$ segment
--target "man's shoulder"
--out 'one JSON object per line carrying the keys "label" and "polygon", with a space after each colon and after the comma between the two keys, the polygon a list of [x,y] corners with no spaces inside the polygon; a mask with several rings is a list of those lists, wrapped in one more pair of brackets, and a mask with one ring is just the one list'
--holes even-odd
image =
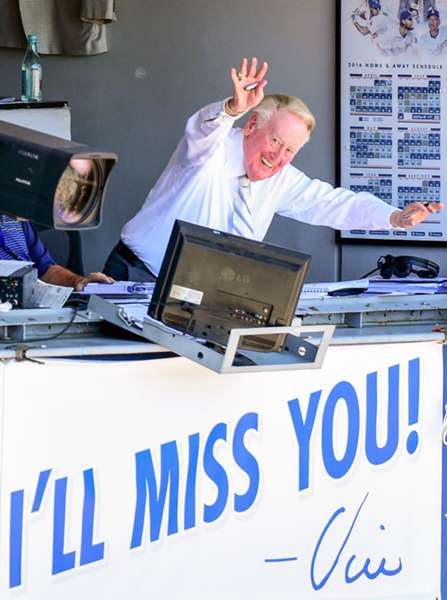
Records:
{"label": "man's shoulder", "polygon": [[233,127],[228,133],[228,135],[224,138],[223,143],[223,147],[225,148],[225,152],[235,152],[240,150],[243,146],[243,129],[237,127]]}

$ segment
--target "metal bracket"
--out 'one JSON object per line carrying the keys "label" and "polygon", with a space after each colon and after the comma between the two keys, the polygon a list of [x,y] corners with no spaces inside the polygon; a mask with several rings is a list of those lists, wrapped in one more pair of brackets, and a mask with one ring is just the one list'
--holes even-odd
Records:
{"label": "metal bracket", "polygon": [[[146,322],[143,325],[143,335],[152,341],[156,342],[172,351],[218,373],[231,373],[315,369],[321,368],[326,352],[335,329],[333,325],[302,326],[301,322],[294,326],[286,327],[249,328],[231,330],[227,347],[220,352],[184,335],[164,329],[162,324],[159,326]],[[241,337],[245,336],[261,335],[270,334],[287,334],[286,343],[286,349],[281,352],[259,352],[243,350],[238,350],[238,344]],[[315,338],[319,338],[318,345],[314,344]],[[305,338],[311,337],[312,342]]]}
{"label": "metal bracket", "polygon": [[346,313],[345,318],[345,324],[350,327],[356,328],[360,328],[363,327],[363,313],[359,312],[360,313],[355,313],[349,312],[351,313]]}
{"label": "metal bracket", "polygon": [[[114,303],[96,296],[91,296],[88,309],[110,322],[160,345],[176,354],[187,358],[218,373],[230,373],[311,369],[317,369],[321,367],[328,347],[335,329],[334,325],[316,325],[303,326],[300,318],[295,320],[292,326],[232,329],[230,334],[227,346],[220,351],[201,342],[155,321],[145,321],[137,327],[132,320],[126,316],[124,308]],[[285,348],[282,352],[261,352],[238,350],[239,339],[244,336],[264,335],[267,334],[287,334]]]}

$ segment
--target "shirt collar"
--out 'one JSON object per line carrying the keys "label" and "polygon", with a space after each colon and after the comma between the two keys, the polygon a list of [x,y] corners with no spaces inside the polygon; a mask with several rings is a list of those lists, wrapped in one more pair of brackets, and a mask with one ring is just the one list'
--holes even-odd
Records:
{"label": "shirt collar", "polygon": [[232,178],[244,176],[245,172],[243,148],[243,130],[239,128],[234,128],[231,132],[227,139],[228,141],[226,145],[226,174],[228,178]]}

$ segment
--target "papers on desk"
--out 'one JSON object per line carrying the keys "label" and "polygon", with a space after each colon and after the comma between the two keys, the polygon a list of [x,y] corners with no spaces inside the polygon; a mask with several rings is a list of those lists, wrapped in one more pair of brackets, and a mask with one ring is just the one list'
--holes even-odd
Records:
{"label": "papers on desk", "polygon": [[89,295],[124,295],[142,294],[151,295],[155,286],[155,282],[144,282],[122,281],[116,281],[112,283],[88,283],[84,288],[81,293]]}
{"label": "papers on desk", "polygon": [[350,280],[335,282],[321,282],[304,284],[301,292],[300,299],[307,299],[324,297],[331,293],[344,290],[349,290],[351,295],[359,294],[368,290],[369,280],[367,279],[361,279],[359,280]]}
{"label": "papers on desk", "polygon": [[447,293],[447,278],[426,279],[416,278],[393,278],[389,279],[377,278],[373,279],[348,280],[337,282],[326,282],[305,284],[303,287],[300,300],[305,300],[315,298],[322,298],[326,296],[354,296],[360,294],[381,295],[385,294],[398,295],[429,294],[434,294]]}
{"label": "papers on desk", "polygon": [[69,297],[74,288],[70,287],[60,286],[46,283],[40,280],[37,280],[36,284],[31,293],[30,304],[30,308],[50,308],[57,309],[62,307]]}
{"label": "papers on desk", "polygon": [[431,294],[447,293],[447,279],[443,278],[428,279],[400,278],[381,279],[371,279],[369,283],[368,290],[368,294],[392,294],[394,295]]}

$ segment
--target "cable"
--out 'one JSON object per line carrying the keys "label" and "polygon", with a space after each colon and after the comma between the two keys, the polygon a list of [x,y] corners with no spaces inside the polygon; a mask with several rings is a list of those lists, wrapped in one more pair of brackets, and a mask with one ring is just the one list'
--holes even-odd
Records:
{"label": "cable", "polygon": [[363,279],[368,277],[372,274],[379,270],[380,267],[376,267],[376,268],[369,272],[361,276],[360,279]]}
{"label": "cable", "polygon": [[18,342],[4,347],[7,349],[14,348],[20,345],[32,343],[37,342],[49,341],[57,338],[64,334],[72,325],[78,313],[79,312],[77,308],[73,308],[73,314],[69,322],[64,326],[62,330],[57,333],[50,336],[25,340],[22,342]]}
{"label": "cable", "polygon": [[193,318],[195,313],[208,311],[213,313],[216,316],[226,318],[234,318],[234,313],[240,310],[244,310],[244,313],[252,319],[255,320],[257,319],[256,313],[237,307],[226,307],[220,309],[214,305],[196,305],[183,301],[166,301],[168,302],[158,304],[159,306],[166,307],[173,306],[177,306],[181,309],[187,312],[190,312]]}

